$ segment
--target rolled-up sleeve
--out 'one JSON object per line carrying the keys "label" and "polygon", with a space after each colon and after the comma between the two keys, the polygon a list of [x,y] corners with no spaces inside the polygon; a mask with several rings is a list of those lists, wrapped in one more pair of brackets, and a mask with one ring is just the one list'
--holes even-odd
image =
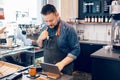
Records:
{"label": "rolled-up sleeve", "polygon": [[68,37],[67,35],[68,39],[67,37],[68,41],[67,39],[68,42],[67,42],[70,49],[70,53],[69,51],[68,56],[73,57],[75,60],[80,53],[80,46],[79,42],[76,31],[75,30],[73,27],[70,27],[67,33]]}

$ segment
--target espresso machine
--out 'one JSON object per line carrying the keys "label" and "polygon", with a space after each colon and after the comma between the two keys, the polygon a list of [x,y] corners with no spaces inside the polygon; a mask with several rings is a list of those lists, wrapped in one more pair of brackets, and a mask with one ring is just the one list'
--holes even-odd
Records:
{"label": "espresso machine", "polygon": [[110,7],[110,13],[112,18],[112,22],[111,35],[111,39],[112,51],[115,51],[116,53],[116,51],[120,53],[120,0],[113,0]]}

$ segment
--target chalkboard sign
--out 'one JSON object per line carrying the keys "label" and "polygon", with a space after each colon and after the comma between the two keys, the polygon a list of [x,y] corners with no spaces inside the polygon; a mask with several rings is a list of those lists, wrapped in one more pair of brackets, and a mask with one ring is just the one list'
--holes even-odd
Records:
{"label": "chalkboard sign", "polygon": [[109,7],[111,4],[112,0],[79,0],[78,3],[78,7],[79,5],[78,10],[79,8],[78,13],[79,12],[78,15],[79,13],[78,18],[82,20],[86,20],[87,17],[87,21],[90,22],[109,22],[110,16],[109,11]]}

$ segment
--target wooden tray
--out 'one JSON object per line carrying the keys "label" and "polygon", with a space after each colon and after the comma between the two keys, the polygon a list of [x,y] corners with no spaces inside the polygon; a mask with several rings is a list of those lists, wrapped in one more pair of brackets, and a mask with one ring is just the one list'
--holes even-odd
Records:
{"label": "wooden tray", "polygon": [[24,67],[20,66],[6,62],[2,61],[0,61],[0,77],[5,76],[9,74],[13,73],[23,68]]}
{"label": "wooden tray", "polygon": [[48,77],[56,80],[57,79],[61,77],[61,75],[49,72],[42,72],[42,73],[47,75]]}

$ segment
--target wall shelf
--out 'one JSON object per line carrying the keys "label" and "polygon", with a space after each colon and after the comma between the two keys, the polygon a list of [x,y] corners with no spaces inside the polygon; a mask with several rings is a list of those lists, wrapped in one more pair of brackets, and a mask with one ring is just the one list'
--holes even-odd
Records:
{"label": "wall shelf", "polygon": [[110,22],[95,22],[97,23],[93,22],[85,22],[83,23],[79,22],[79,24],[113,24]]}
{"label": "wall shelf", "polygon": [[113,24],[110,22],[84,22],[84,20],[81,21],[81,20],[78,22],[67,21],[68,24],[73,24],[71,25],[78,24],[107,24],[105,25]]}

